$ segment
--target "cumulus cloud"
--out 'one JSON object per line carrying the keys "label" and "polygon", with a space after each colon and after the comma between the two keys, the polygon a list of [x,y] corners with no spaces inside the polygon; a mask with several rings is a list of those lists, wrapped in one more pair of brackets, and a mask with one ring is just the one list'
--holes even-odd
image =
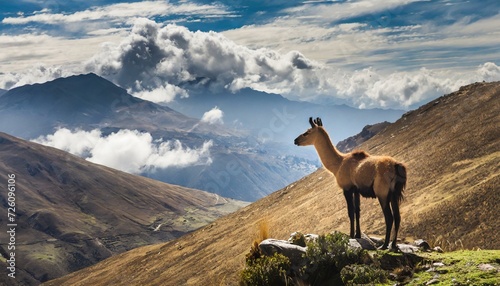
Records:
{"label": "cumulus cloud", "polygon": [[129,88],[129,92],[133,93],[133,95],[142,99],[150,101],[157,103],[169,103],[177,97],[183,98],[188,97],[188,92],[185,90],[177,86],[171,84],[165,83],[165,84],[155,88],[151,90],[145,89],[139,89],[139,91],[134,91]]}
{"label": "cumulus cloud", "polygon": [[77,130],[73,131],[65,128],[61,128],[54,133],[46,136],[42,136],[34,140],[35,142],[67,151],[76,155],[83,157],[92,162],[104,165],[127,172],[136,174],[155,170],[159,168],[178,167],[185,167],[193,165],[208,164],[212,162],[210,155],[210,149],[213,144],[211,140],[205,142],[198,148],[193,149],[183,145],[179,140],[175,140],[163,142],[153,141],[151,134],[132,130],[122,130],[105,136],[97,129],[90,131]]}
{"label": "cumulus cloud", "polygon": [[284,54],[268,49],[252,49],[236,44],[219,33],[213,32],[193,32],[184,27],[173,25],[163,26],[148,19],[137,19],[132,29],[131,34],[118,45],[107,45],[103,50],[87,62],[86,70],[95,72],[102,75],[135,93],[145,90],[154,90],[167,83],[171,85],[208,88],[217,90],[224,89],[235,91],[248,87],[260,90],[284,93],[290,91],[290,86],[309,85],[310,73],[319,65],[305,57],[297,51],[292,51]]}
{"label": "cumulus cloud", "polygon": [[221,110],[216,106],[212,109],[204,113],[201,119],[201,123],[202,122],[210,124],[223,124],[223,111]]}
{"label": "cumulus cloud", "polygon": [[356,71],[350,74],[338,75],[334,80],[330,80],[329,85],[329,89],[332,97],[344,99],[352,105],[361,108],[408,108],[415,105],[432,99],[444,94],[457,90],[464,85],[479,81],[496,81],[500,80],[500,67],[490,61],[485,64],[478,66],[476,70],[459,72],[451,71],[439,71],[422,68],[416,71],[409,71],[389,73],[385,73],[372,68],[368,68]]}

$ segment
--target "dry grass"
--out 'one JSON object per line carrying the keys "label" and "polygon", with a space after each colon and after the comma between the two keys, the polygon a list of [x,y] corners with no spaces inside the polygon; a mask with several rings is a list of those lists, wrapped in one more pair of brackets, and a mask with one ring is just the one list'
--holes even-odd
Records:
{"label": "dry grass", "polygon": [[[498,214],[500,198],[499,186],[500,146],[499,121],[500,107],[500,83],[482,83],[468,86],[453,94],[441,98],[407,114],[401,119],[362,145],[361,148],[371,153],[391,155],[407,164],[409,182],[401,209],[402,217],[401,237],[429,239],[447,249],[500,248],[500,242],[496,236],[500,225]],[[264,217],[268,224],[269,234],[276,238],[286,239],[294,231],[305,233],[326,233],[334,230],[349,231],[349,224],[343,195],[336,185],[331,174],[322,169],[307,177],[205,227],[174,241],[163,244],[147,246],[116,256],[96,265],[51,282],[46,285],[165,285],[205,285],[208,278],[221,279],[213,284],[220,285],[236,285],[239,273],[245,264],[245,258],[255,238],[259,223]],[[361,226],[363,231],[372,234],[384,234],[384,225],[382,212],[376,200],[363,199],[361,203]],[[335,136],[335,126],[324,123],[331,136]]]}

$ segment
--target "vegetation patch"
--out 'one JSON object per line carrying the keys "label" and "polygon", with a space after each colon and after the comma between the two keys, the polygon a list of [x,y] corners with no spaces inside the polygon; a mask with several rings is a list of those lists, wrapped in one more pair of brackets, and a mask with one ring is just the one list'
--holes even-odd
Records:
{"label": "vegetation patch", "polygon": [[500,285],[500,250],[464,250],[444,253],[432,252],[405,253],[377,250],[369,251],[349,246],[349,238],[346,234],[335,232],[330,234],[322,235],[315,240],[308,242],[306,252],[300,265],[291,263],[290,259],[282,254],[276,253],[270,256],[263,255],[259,250],[259,245],[256,241],[252,246],[251,251],[247,256],[245,269],[240,273],[240,285],[390,285],[478,285],[489,286]]}
{"label": "vegetation patch", "polygon": [[[258,252],[258,246],[254,243],[246,260],[246,267],[242,272],[240,276],[240,285],[356,285],[361,283],[382,283],[388,280],[388,272],[380,268],[381,263],[377,263],[367,251],[349,247],[349,236],[339,232],[333,232],[335,233],[319,236],[318,239],[307,243],[307,251],[303,257],[303,261],[301,265],[292,265],[289,259],[283,255],[275,253],[273,256],[265,256]],[[273,281],[273,283],[269,284],[268,281]]]}

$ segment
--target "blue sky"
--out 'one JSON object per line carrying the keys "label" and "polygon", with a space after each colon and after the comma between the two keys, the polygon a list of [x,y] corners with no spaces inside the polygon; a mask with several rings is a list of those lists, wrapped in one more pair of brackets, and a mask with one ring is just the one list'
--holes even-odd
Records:
{"label": "blue sky", "polygon": [[[309,1],[119,1],[45,1],[31,0],[9,1],[1,0],[0,11],[0,88],[6,89],[28,83],[40,82],[62,76],[83,72],[95,72],[119,84],[139,96],[161,102],[167,102],[179,96],[188,96],[190,90],[184,90],[185,83],[204,76],[216,86],[234,92],[241,88],[248,87],[263,91],[279,93],[291,99],[333,103],[346,103],[355,107],[410,108],[471,82],[500,80],[500,2],[496,0],[483,1],[441,0],[417,1],[405,0]],[[160,53],[132,68],[123,61],[130,59],[131,49],[140,60],[140,46],[145,42]],[[167,45],[175,45],[175,57],[165,56],[174,50]],[[179,35],[189,44],[183,45],[175,35]],[[198,45],[212,46],[204,49],[200,52]],[[216,68],[223,60],[225,69]],[[149,77],[133,76],[142,72]],[[206,56],[205,64],[197,58]]]}

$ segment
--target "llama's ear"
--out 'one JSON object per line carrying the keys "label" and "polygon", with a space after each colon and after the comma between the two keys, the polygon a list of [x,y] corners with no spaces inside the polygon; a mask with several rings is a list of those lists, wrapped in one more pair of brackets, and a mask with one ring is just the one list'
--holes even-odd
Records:
{"label": "llama's ear", "polygon": [[312,116],[311,118],[310,116],[309,121],[309,122],[312,128],[316,127],[315,121],[314,123]]}
{"label": "llama's ear", "polygon": [[317,125],[319,126],[323,126],[321,118],[318,117],[316,120]]}

